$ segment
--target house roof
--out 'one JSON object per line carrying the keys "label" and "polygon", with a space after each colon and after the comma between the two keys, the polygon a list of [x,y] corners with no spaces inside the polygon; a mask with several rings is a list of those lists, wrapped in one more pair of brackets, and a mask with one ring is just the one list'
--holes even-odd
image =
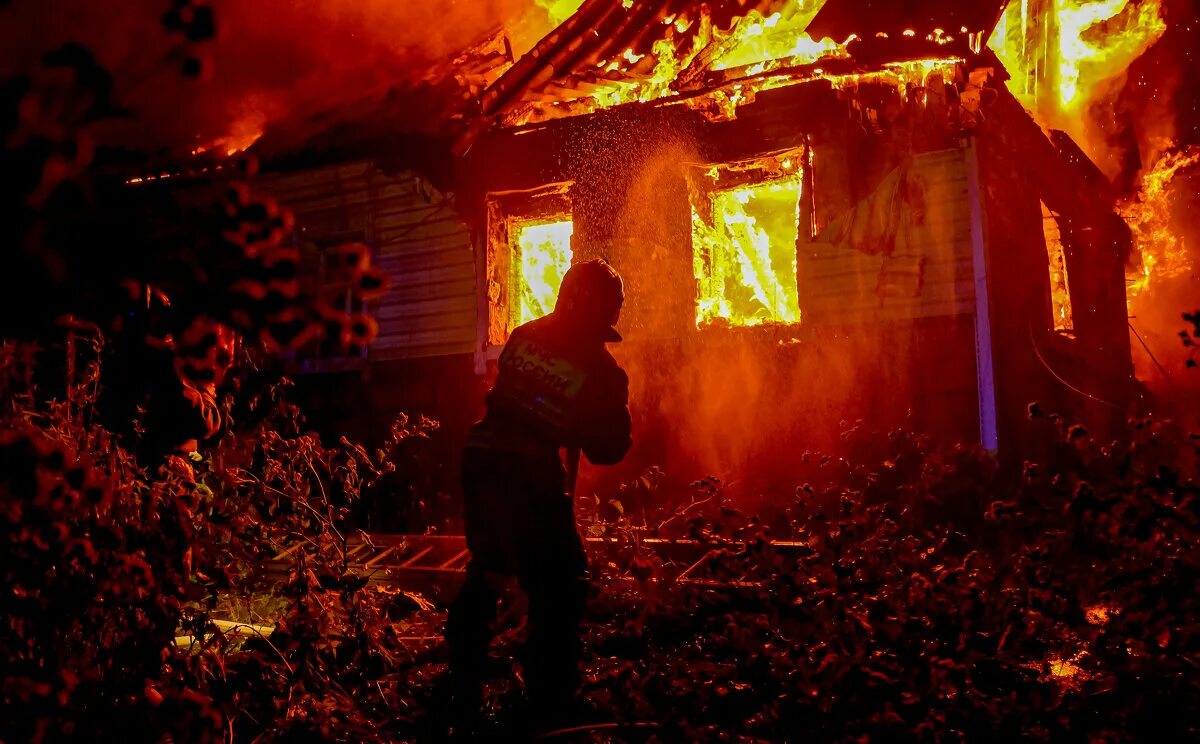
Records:
{"label": "house roof", "polygon": [[[803,0],[710,0],[704,4],[689,0],[585,0],[575,14],[558,26],[482,93],[479,113],[486,118],[507,113],[524,104],[570,100],[642,83],[661,75],[662,52],[670,51],[675,62],[685,69],[669,84],[675,92],[702,87],[705,73],[739,21],[764,19],[778,12],[786,16],[802,15]],[[809,36],[843,41],[854,35],[864,38],[883,33],[898,35],[912,29],[920,42],[936,28],[959,34],[962,27],[975,34],[993,27],[1006,0],[977,0],[968,4],[955,0],[827,0],[807,26]]]}

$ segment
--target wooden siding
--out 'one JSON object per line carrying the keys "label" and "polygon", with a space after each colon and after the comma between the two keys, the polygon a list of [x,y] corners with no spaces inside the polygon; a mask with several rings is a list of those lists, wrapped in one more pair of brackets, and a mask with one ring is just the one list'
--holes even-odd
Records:
{"label": "wooden siding", "polygon": [[372,247],[374,264],[387,273],[392,281],[388,293],[371,307],[380,325],[379,336],[368,352],[371,359],[399,359],[470,353],[476,346],[477,323],[475,266],[468,228],[453,209],[450,200],[413,174],[387,175],[369,162],[358,162],[291,173],[263,175],[257,185],[295,213],[299,242],[321,243],[344,236],[357,236]]}
{"label": "wooden siding", "polygon": [[921,217],[914,217],[900,227],[907,230],[907,244],[888,255],[863,253],[848,247],[824,242],[801,242],[799,249],[800,299],[804,323],[816,325],[877,322],[969,314],[975,311],[966,171],[962,151],[955,149],[914,156],[912,169],[916,182],[921,184],[923,208]]}

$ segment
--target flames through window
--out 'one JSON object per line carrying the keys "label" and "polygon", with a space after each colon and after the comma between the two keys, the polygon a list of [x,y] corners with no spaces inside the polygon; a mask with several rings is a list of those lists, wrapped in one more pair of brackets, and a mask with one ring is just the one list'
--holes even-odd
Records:
{"label": "flames through window", "polygon": [[1043,202],[1042,206],[1043,220],[1043,232],[1047,249],[1054,329],[1064,333],[1074,331],[1073,314],[1064,246],[1056,215],[1055,216]]}
{"label": "flames through window", "polygon": [[803,188],[802,153],[797,150],[743,162],[694,168],[688,177],[691,186],[693,263],[697,287],[696,326],[758,326],[772,324],[799,324],[801,317],[797,284],[796,244],[799,226],[799,202]]}
{"label": "flames through window", "polygon": [[553,310],[564,274],[570,266],[572,257],[571,239],[573,232],[573,222],[568,218],[558,218],[551,221],[518,222],[513,226],[513,248],[514,253],[512,286],[519,287],[519,302],[514,302],[515,323],[519,325],[547,314]]}
{"label": "flames through window", "polygon": [[545,315],[553,310],[563,276],[571,264],[573,253],[572,242],[574,227],[569,196],[570,183],[559,183],[530,191],[508,192],[489,195],[486,263],[488,315],[487,346],[494,347],[502,345],[516,326]]}

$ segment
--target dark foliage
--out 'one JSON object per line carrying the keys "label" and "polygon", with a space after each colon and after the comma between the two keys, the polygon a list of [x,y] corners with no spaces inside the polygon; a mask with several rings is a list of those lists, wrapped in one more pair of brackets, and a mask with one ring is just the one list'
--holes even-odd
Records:
{"label": "dark foliage", "polygon": [[[130,306],[163,308],[132,336],[165,338],[187,384],[214,383],[222,331],[236,330],[252,358],[323,337],[350,347],[369,342],[375,324],[314,301],[299,284],[287,212],[252,191],[253,163],[193,209],[167,190],[142,189],[98,167],[91,129],[99,121],[130,115],[113,105],[113,81],[84,48],[68,46],[48,54],[38,73],[0,83],[0,225],[5,250],[0,312],[0,368],[0,740],[31,740],[406,740],[427,738],[442,728],[437,693],[440,614],[419,597],[372,583],[349,567],[350,513],[362,493],[384,480],[404,442],[427,436],[431,423],[400,420],[386,448],[375,453],[346,441],[328,448],[306,430],[282,383],[221,391],[224,428],[220,440],[184,469],[144,467],[129,452],[138,439],[116,440],[98,407],[105,340],[130,336]],[[581,736],[665,740],[970,741],[1195,739],[1200,713],[1200,645],[1195,624],[1200,553],[1194,443],[1165,421],[1134,422],[1128,442],[1103,443],[1032,406],[1031,432],[1054,443],[1016,479],[1003,478],[988,455],[972,448],[937,449],[915,436],[848,433],[846,459],[799,454],[807,480],[793,492],[764,494],[762,510],[731,501],[719,479],[700,480],[687,494],[656,494],[666,481],[655,471],[606,499],[585,520],[588,534],[604,538],[592,556],[596,580],[588,618],[585,698],[609,726]],[[165,4],[162,27],[179,44],[168,61],[185,77],[204,73],[204,45],[217,28],[208,5],[179,1]],[[512,665],[502,666],[488,696],[495,733],[504,735],[518,700]],[[345,246],[337,265],[368,297],[385,288],[362,246]],[[707,558],[686,571],[649,539],[681,541]],[[289,563],[284,579],[270,582],[260,568],[281,555]],[[496,651],[504,659],[523,630],[518,624],[501,632]]]}

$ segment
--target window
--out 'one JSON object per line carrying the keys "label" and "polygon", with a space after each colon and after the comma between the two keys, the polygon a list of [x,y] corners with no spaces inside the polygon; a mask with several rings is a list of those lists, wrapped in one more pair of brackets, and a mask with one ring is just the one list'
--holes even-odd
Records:
{"label": "window", "polygon": [[520,303],[514,303],[514,324],[519,325],[545,315],[553,310],[564,274],[570,268],[572,256],[571,239],[573,232],[573,222],[569,219],[560,219],[549,222],[519,222],[514,225],[512,250],[514,254],[512,286],[519,287]]}
{"label": "window", "polygon": [[749,161],[693,168],[689,176],[692,212],[693,269],[697,285],[696,326],[731,326],[794,325],[801,321],[797,281],[796,245],[799,227],[799,202],[802,191],[802,153],[798,149]]}
{"label": "window", "polygon": [[486,347],[501,346],[515,327],[547,314],[553,310],[563,276],[571,264],[573,255],[572,242],[574,229],[568,194],[570,184],[556,184],[537,190],[488,195],[488,228],[486,262],[488,317]]}
{"label": "window", "polygon": [[1052,313],[1054,330],[1064,333],[1074,332],[1073,314],[1064,246],[1056,215],[1052,213],[1046,205],[1042,202],[1043,230],[1047,252]]}

